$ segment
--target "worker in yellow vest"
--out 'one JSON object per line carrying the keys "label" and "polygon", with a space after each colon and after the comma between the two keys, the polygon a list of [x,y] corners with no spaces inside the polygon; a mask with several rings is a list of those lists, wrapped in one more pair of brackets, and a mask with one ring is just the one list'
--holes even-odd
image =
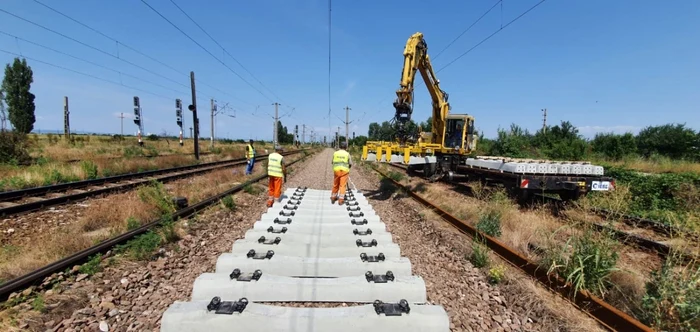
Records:
{"label": "worker in yellow vest", "polygon": [[337,200],[339,205],[343,204],[350,168],[352,167],[350,154],[346,150],[347,147],[345,142],[340,142],[340,149],[334,152],[332,161],[334,176],[333,186],[331,196],[331,203],[333,204]]}
{"label": "worker in yellow vest", "polygon": [[253,140],[251,139],[250,138],[249,143],[246,147],[246,153],[247,167],[245,172],[246,176],[252,174],[253,169],[256,155],[256,152],[253,146]]}
{"label": "worker in yellow vest", "polygon": [[273,153],[269,154],[268,159],[268,164],[267,169],[269,181],[269,192],[267,204],[268,207],[272,207],[275,199],[280,200],[283,181],[286,182],[286,176],[287,174],[286,167],[283,160],[283,156],[278,153],[279,147],[275,146]]}

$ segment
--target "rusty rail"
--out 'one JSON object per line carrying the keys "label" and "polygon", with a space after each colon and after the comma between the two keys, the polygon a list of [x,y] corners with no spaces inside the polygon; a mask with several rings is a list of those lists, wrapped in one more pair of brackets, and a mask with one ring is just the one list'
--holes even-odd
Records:
{"label": "rusty rail", "polygon": [[628,332],[635,331],[654,332],[651,328],[647,326],[592,294],[584,290],[576,291],[558,275],[551,275],[534,262],[519,254],[498,240],[480,232],[470,225],[445,211],[391,178],[386,174],[373,167],[375,171],[410,195],[413,199],[430,209],[459,230],[473,238],[479,236],[493,252],[513,266],[526,273],[551,290],[569,300],[576,306],[609,330]]}

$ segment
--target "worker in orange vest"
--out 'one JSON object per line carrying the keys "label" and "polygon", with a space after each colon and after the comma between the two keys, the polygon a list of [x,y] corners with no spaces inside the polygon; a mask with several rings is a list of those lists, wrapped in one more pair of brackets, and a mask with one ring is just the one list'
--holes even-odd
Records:
{"label": "worker in orange vest", "polygon": [[331,196],[331,203],[333,204],[337,200],[339,205],[343,204],[350,168],[352,167],[350,154],[346,150],[347,147],[345,142],[341,142],[339,147],[341,148],[334,153],[332,162],[334,175],[334,178]]}
{"label": "worker in orange vest", "polygon": [[286,176],[287,174],[286,167],[283,160],[283,156],[278,153],[280,147],[275,146],[273,151],[268,157],[268,164],[267,169],[269,181],[269,192],[267,204],[268,207],[272,207],[275,199],[280,200],[283,181],[286,182]]}

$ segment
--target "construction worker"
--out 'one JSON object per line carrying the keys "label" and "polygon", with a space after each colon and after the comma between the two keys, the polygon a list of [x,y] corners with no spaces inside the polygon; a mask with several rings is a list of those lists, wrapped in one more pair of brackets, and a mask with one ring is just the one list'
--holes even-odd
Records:
{"label": "construction worker", "polygon": [[334,179],[331,197],[331,203],[333,204],[337,200],[339,205],[343,204],[350,168],[352,167],[350,154],[346,150],[347,147],[345,142],[340,142],[339,149],[333,155],[332,166],[333,164]]}
{"label": "construction worker", "polygon": [[275,145],[273,152],[268,157],[268,165],[269,191],[269,195],[267,203],[267,207],[272,207],[275,199],[279,201],[281,200],[281,190],[283,183],[283,179],[285,183],[287,174],[286,167],[283,160],[283,156],[276,152],[281,148]]}
{"label": "construction worker", "polygon": [[246,176],[252,174],[253,169],[255,160],[256,152],[253,146],[253,140],[251,139],[250,138],[249,143],[246,147],[246,153],[247,167],[245,172]]}

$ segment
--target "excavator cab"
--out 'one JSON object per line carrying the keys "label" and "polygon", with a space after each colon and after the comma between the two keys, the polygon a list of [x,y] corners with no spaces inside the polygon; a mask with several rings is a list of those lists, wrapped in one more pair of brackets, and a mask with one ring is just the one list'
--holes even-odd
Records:
{"label": "excavator cab", "polygon": [[465,114],[449,114],[446,118],[442,145],[445,149],[449,149],[457,151],[462,151],[469,153],[476,149],[476,135],[474,125],[474,119],[472,116]]}

